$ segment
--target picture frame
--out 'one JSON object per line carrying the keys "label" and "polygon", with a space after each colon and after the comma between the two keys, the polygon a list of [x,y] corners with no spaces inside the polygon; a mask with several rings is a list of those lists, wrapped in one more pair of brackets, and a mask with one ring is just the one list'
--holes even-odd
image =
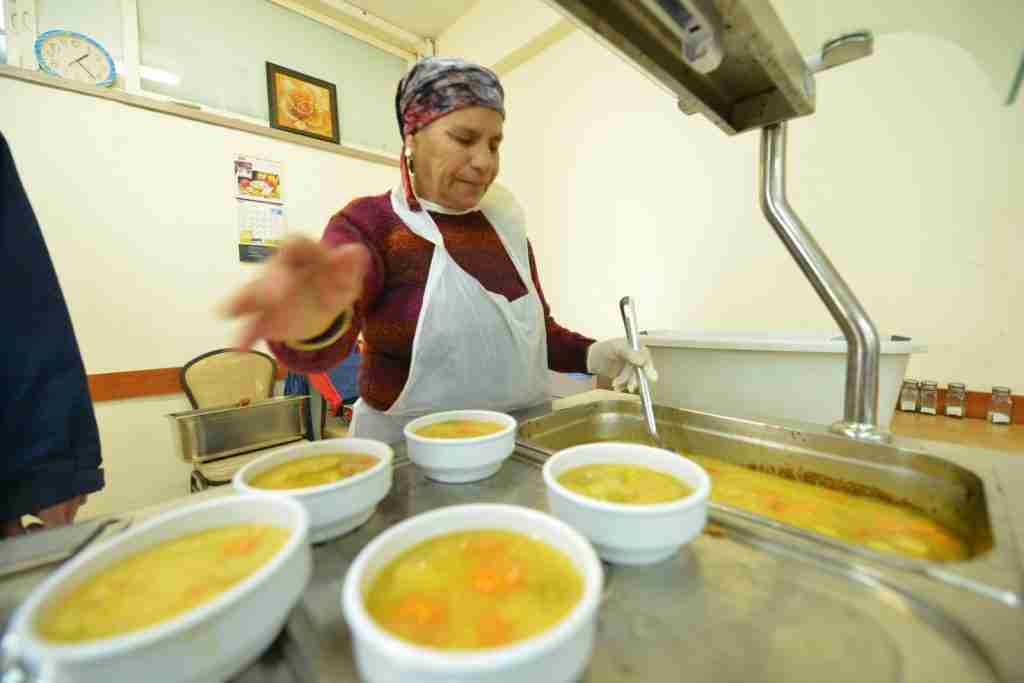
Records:
{"label": "picture frame", "polygon": [[271,127],[328,142],[338,144],[340,140],[337,91],[334,84],[270,62],[266,62],[269,123]]}

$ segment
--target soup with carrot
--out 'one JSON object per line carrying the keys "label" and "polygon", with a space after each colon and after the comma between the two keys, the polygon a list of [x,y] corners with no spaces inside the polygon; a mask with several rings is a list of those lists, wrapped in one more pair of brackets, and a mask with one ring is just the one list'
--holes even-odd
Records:
{"label": "soup with carrot", "polygon": [[711,501],[775,519],[788,524],[882,552],[936,561],[964,561],[969,555],[968,546],[956,533],[913,508],[873,498],[793,480],[761,472],[710,457],[687,455],[706,470],[712,480]]}
{"label": "soup with carrot", "polygon": [[502,646],[534,636],[552,627],[566,617],[583,596],[583,578],[565,554],[546,544],[519,533],[499,530],[473,530],[438,536],[414,546],[384,567],[374,579],[365,595],[365,604],[372,618],[383,628],[394,635],[416,644],[444,649],[478,649]]}
{"label": "soup with carrot", "polygon": [[629,504],[651,504],[668,502],[681,499],[691,494],[693,490],[677,477],[645,466],[626,464],[593,464],[570,468],[557,477],[557,482],[572,491],[602,501]]}
{"label": "soup with carrot", "polygon": [[277,465],[254,477],[249,483],[254,488],[274,490],[300,489],[332,483],[353,476],[369,469],[378,463],[379,459],[371,455],[355,453],[326,453],[298,459]]}
{"label": "soup with carrot", "polygon": [[206,530],[163,542],[112,564],[42,610],[35,625],[40,635],[47,640],[63,643],[76,643],[118,636],[159,624],[206,603],[246,579],[267,563],[284,545],[291,533],[287,530],[270,525],[236,524]]}
{"label": "soup with carrot", "polygon": [[497,433],[505,429],[505,425],[493,422],[473,420],[447,420],[440,422],[434,423],[415,430],[414,433],[422,437],[448,439],[463,439],[484,436]]}

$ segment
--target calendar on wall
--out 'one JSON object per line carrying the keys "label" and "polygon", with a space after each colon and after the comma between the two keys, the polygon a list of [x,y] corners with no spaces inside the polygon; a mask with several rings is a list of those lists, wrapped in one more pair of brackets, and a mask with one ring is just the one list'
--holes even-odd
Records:
{"label": "calendar on wall", "polygon": [[283,241],[287,227],[283,195],[281,163],[244,155],[236,155],[234,161],[234,191],[237,213],[239,256],[240,262],[259,262],[268,258]]}

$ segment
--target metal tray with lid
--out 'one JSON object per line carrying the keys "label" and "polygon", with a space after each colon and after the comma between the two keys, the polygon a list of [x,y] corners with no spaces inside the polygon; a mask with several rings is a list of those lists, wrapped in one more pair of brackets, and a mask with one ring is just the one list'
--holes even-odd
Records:
{"label": "metal tray with lid", "polygon": [[305,426],[310,397],[304,395],[271,398],[241,406],[226,406],[173,413],[166,416],[170,423],[176,451],[185,462],[205,462],[297,441],[305,437]]}

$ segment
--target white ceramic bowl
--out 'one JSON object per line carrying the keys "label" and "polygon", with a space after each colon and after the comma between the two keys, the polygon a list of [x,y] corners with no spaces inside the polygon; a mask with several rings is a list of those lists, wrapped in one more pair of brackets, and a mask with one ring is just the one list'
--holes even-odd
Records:
{"label": "white ceramic bowl", "polygon": [[[404,431],[409,459],[424,471],[427,478],[444,483],[466,483],[484,479],[496,473],[514,450],[517,421],[509,415],[503,413],[483,410],[456,410],[427,415],[416,419],[407,424]],[[506,426],[502,431],[485,436],[461,439],[428,438],[415,434],[415,430],[446,420],[476,420],[500,423]]]}
{"label": "white ceramic bowl", "polygon": [[[577,446],[560,451],[546,461],[543,471],[549,508],[553,514],[577,529],[592,542],[601,558],[613,564],[636,565],[651,564],[666,559],[699,534],[705,525],[711,481],[702,467],[671,451],[636,444],[608,442]],[[591,464],[632,464],[645,466],[676,476],[695,490],[692,494],[678,501],[643,505],[632,505],[602,501],[573,492],[558,483],[557,478],[569,468]]]}
{"label": "white ceramic bowl", "polygon": [[[233,479],[233,486],[239,492],[245,494],[281,495],[295,499],[305,507],[310,516],[310,542],[317,543],[331,539],[353,530],[367,521],[373,514],[377,505],[389,492],[392,484],[392,470],[393,452],[390,446],[375,440],[351,438],[337,438],[284,447],[249,463],[237,472]],[[380,461],[368,470],[330,484],[299,489],[271,490],[254,488],[249,483],[255,477],[273,467],[293,460],[328,453],[363,453],[377,457]]]}
{"label": "white ceramic bowl", "polygon": [[[530,681],[549,683],[566,683],[577,680],[585,668],[592,650],[603,579],[602,566],[590,544],[577,532],[557,519],[536,510],[508,505],[473,504],[447,507],[413,517],[383,533],[361,551],[348,571],[342,591],[342,609],[353,636],[356,662],[363,679],[371,683],[515,683]],[[564,620],[537,636],[508,646],[480,651],[446,651],[415,645],[390,634],[376,624],[365,609],[362,598],[378,572],[392,560],[410,547],[435,536],[471,529],[500,529],[519,532],[546,543],[566,554],[584,579],[583,597]]]}
{"label": "white ceramic bowl", "polygon": [[[271,644],[305,588],[311,574],[312,560],[308,539],[309,517],[302,505],[283,497],[231,496],[178,509],[155,518],[126,533],[84,551],[39,585],[14,613],[4,650],[15,652],[40,681],[51,683],[109,683],[113,681],[144,681],[148,683],[207,683],[226,680],[241,670]],[[266,523],[284,527],[292,532],[284,547],[265,565],[248,578],[207,603],[154,626],[123,635],[79,644],[56,644],[39,638],[34,627],[39,611],[112,563],[159,543],[206,529],[236,523]]]}

